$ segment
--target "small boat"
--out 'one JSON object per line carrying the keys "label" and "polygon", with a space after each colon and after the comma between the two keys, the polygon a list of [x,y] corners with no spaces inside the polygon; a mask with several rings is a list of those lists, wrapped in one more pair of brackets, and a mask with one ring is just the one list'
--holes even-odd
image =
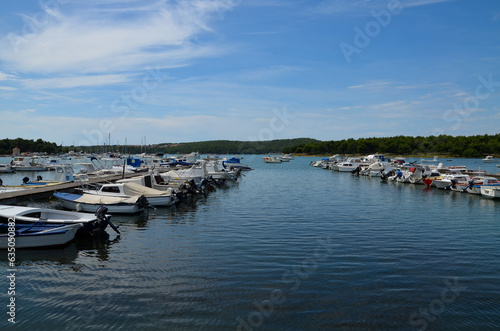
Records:
{"label": "small boat", "polygon": [[73,176],[73,171],[74,173],[73,167],[69,164],[65,164],[55,165],[55,164],[51,166],[55,173],[52,180],[44,180],[42,176],[38,175],[35,181],[31,181],[28,177],[24,177],[22,185],[27,186],[40,186],[55,185],[63,183],[73,182],[76,180]]}
{"label": "small boat", "polygon": [[421,163],[438,163],[439,161],[437,156],[433,156],[435,157],[431,160],[427,159],[421,159]]}
{"label": "small boat", "polygon": [[101,206],[106,206],[111,214],[119,213],[124,214],[131,214],[140,212],[144,210],[144,208],[149,207],[149,201],[143,196],[138,195],[127,198],[95,195],[91,194],[75,194],[71,193],[55,192],[53,195],[59,200],[64,208],[72,210],[95,213]]}
{"label": "small boat", "polygon": [[[0,249],[6,249],[10,247],[20,248],[51,247],[64,245],[73,240],[77,232],[84,225],[80,223],[65,225],[50,225],[42,223],[24,224],[18,224],[12,223],[11,225],[7,224],[0,224],[0,229],[3,230],[0,236]],[[9,231],[7,233],[3,233],[5,231]]]}
{"label": "small boat", "polygon": [[223,161],[223,165],[225,168],[229,168],[232,167],[235,169],[249,170],[253,170],[250,166],[246,165],[240,163],[240,158],[236,156],[229,158],[224,158]]}
{"label": "small boat", "polygon": [[481,186],[481,195],[482,195],[488,198],[499,199],[500,199],[500,186]]}
{"label": "small boat", "polygon": [[62,225],[81,224],[84,226],[78,229],[78,234],[91,234],[104,231],[107,226],[110,222],[109,218],[104,214],[104,210],[97,214],[86,214],[54,209],[33,207],[14,206],[8,205],[0,205],[0,224],[8,224],[10,220],[15,220],[15,224],[27,224],[31,225],[35,223],[43,223],[47,225]]}
{"label": "small boat", "polygon": [[497,178],[490,177],[486,177],[476,176],[478,177],[473,177],[467,186],[465,187],[464,191],[467,191],[468,193],[480,195],[481,194],[481,190],[482,186],[491,188],[496,187],[500,188],[500,183]]}
{"label": "small boat", "polygon": [[14,172],[14,170],[10,164],[0,164],[0,173],[9,173]]}
{"label": "small boat", "polygon": [[457,191],[462,189],[467,186],[471,178],[467,175],[463,174],[459,172],[453,172],[455,173],[447,174],[443,175],[443,178],[434,180],[434,184],[438,189],[455,190]]}
{"label": "small boat", "polygon": [[131,182],[121,182],[123,183],[103,184],[98,190],[84,189],[82,191],[83,193],[101,196],[128,198],[135,196],[141,195],[145,196],[149,203],[153,206],[171,206],[178,200],[174,190],[166,191],[162,191]]}
{"label": "small boat", "polygon": [[369,166],[369,164],[365,162],[358,158],[350,158],[343,162],[339,164],[338,165],[338,171],[341,172],[351,172],[356,169],[359,168],[365,168]]}
{"label": "small boat", "polygon": [[281,163],[284,161],[280,158],[275,156],[270,156],[266,157],[263,157],[264,162],[267,163]]}
{"label": "small boat", "polygon": [[497,159],[492,156],[487,156],[481,160],[485,163],[495,163],[499,161],[499,159]]}
{"label": "small boat", "polygon": [[48,171],[48,167],[43,164],[43,162],[36,158],[26,157],[15,157],[12,161],[12,168],[16,171]]}

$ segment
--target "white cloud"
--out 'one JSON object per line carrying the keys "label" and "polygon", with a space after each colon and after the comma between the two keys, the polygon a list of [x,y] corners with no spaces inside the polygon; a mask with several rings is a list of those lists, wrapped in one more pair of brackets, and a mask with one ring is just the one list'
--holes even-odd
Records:
{"label": "white cloud", "polygon": [[17,90],[17,88],[5,86],[0,86],[0,90],[5,91],[13,91]]}
{"label": "white cloud", "polygon": [[340,14],[344,15],[347,14],[355,16],[369,16],[371,10],[375,10],[385,8],[392,2],[391,6],[395,5],[403,7],[413,7],[434,4],[443,2],[454,1],[452,0],[401,0],[398,2],[393,2],[386,0],[324,0],[311,11],[315,14],[322,14],[335,15]]}
{"label": "white cloud", "polygon": [[445,2],[454,1],[452,0],[409,0],[405,1],[402,1],[402,5],[405,7],[414,7],[419,6],[428,5]]}
{"label": "white cloud", "polygon": [[14,67],[25,72],[48,73],[70,71],[85,73],[104,73],[112,70],[125,71],[150,62],[169,65],[187,61],[194,57],[213,54],[214,49],[194,44],[193,39],[202,32],[210,31],[209,23],[218,13],[228,10],[233,6],[230,0],[214,0],[212,1],[188,1],[162,2],[147,7],[130,4],[126,19],[115,12],[97,7],[71,13],[61,13],[68,8],[62,7],[58,15],[47,17],[48,22],[44,25],[36,28],[29,34],[6,35],[0,43],[0,59],[9,63]]}
{"label": "white cloud", "polygon": [[92,86],[96,86],[126,82],[129,79],[127,75],[93,75],[91,76],[79,76],[55,78],[41,79],[28,79],[22,80],[22,84],[26,87],[36,89],[40,89],[71,88],[75,87]]}

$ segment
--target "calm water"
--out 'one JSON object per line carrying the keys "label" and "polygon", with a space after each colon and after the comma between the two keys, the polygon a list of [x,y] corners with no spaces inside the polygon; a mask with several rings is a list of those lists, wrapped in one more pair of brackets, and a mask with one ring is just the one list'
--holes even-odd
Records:
{"label": "calm water", "polygon": [[[16,328],[26,330],[136,330],[316,330],[320,329],[441,330],[497,330],[500,325],[500,202],[472,195],[434,190],[408,184],[383,183],[378,179],[361,177],[309,167],[310,161],[319,158],[300,158],[284,164],[263,164],[261,156],[247,156],[241,161],[256,168],[239,181],[195,201],[175,208],[158,210],[142,216],[113,216],[114,223],[120,226],[123,235],[117,236],[110,228],[108,241],[79,241],[63,249],[17,252],[18,271],[16,275]],[[477,160],[456,160],[454,163],[487,170],[487,165]],[[8,303],[8,281],[2,276],[1,301]],[[52,201],[31,203],[58,208],[58,202]],[[8,324],[5,312],[0,324],[3,330]],[[7,262],[4,255],[1,260],[6,275]],[[489,166],[496,172],[495,164]]]}

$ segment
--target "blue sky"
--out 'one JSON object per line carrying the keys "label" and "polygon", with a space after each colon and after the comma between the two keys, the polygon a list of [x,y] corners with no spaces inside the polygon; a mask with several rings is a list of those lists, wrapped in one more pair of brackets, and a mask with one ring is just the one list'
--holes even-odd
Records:
{"label": "blue sky", "polygon": [[21,1],[7,0],[0,3],[0,98],[1,138],[43,139],[66,145],[99,145],[111,138],[111,144],[140,144],[145,137],[147,143],[180,142],[220,139],[241,140],[262,140],[307,137],[323,140],[404,135],[467,135],[500,133],[500,2],[492,0],[476,1],[454,0],[332,0],[317,1],[286,0],[235,0],[151,1],[59,0]]}

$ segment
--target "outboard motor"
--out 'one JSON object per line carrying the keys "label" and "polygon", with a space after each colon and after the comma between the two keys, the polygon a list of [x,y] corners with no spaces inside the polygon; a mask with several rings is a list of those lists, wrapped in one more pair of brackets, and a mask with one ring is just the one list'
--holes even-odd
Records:
{"label": "outboard motor", "polygon": [[360,166],[359,166],[350,172],[353,174],[359,175],[359,174],[361,170]]}
{"label": "outboard motor", "polygon": [[108,208],[103,205],[96,210],[95,215],[99,221],[100,222],[104,222],[108,224],[113,230],[119,234],[120,234],[120,230],[119,232],[117,225],[116,227],[111,221],[110,218],[106,216],[106,212],[108,211]]}
{"label": "outboard motor", "polygon": [[475,183],[473,179],[471,179],[468,183],[468,185],[461,191],[466,192],[468,188],[472,188],[473,187]]}

